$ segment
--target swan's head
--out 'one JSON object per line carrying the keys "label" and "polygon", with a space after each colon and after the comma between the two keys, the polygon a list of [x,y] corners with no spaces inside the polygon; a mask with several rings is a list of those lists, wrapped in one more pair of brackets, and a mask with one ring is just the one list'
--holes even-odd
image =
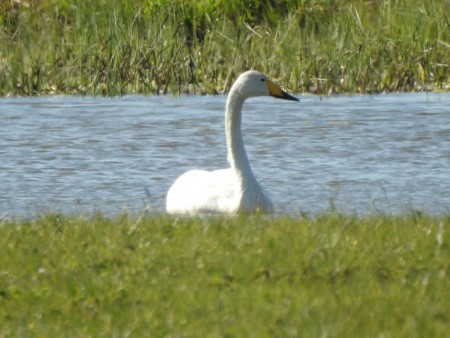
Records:
{"label": "swan's head", "polygon": [[233,85],[231,91],[237,90],[242,97],[246,98],[258,96],[272,96],[277,98],[295,101],[299,101],[298,99],[281,89],[281,87],[273,82],[266,76],[259,72],[250,70],[241,74],[237,79]]}

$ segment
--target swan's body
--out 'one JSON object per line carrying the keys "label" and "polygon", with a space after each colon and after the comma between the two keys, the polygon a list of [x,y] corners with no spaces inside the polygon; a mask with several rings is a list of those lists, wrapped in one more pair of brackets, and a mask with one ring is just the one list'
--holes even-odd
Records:
{"label": "swan's body", "polygon": [[213,171],[195,170],[188,171],[179,177],[171,187],[167,194],[166,209],[168,213],[181,214],[191,214],[215,212],[234,214],[240,212],[273,212],[273,205],[253,175],[244,146],[241,130],[241,113],[244,102],[248,97],[263,96],[272,96],[283,99],[299,101],[294,97],[288,94],[261,73],[254,71],[247,71],[239,76],[231,88],[227,101],[225,116],[225,128],[229,163],[231,168]]}

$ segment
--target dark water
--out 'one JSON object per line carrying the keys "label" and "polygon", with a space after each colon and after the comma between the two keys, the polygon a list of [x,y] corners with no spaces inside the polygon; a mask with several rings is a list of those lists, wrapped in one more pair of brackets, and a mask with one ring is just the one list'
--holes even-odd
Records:
{"label": "dark water", "polygon": [[[172,182],[184,171],[195,168],[216,169],[227,167],[223,122],[224,97],[141,97],[131,96],[117,99],[66,97],[0,98],[0,217],[32,217],[40,212],[87,213],[100,210],[107,215],[117,215],[125,210],[137,214],[148,206],[155,211],[164,211],[165,195]],[[422,93],[367,96],[302,97],[300,103],[264,98],[250,99],[244,107],[244,138],[254,172],[275,203],[277,212],[295,214],[301,213],[316,214],[335,208],[340,212],[361,214],[384,213],[402,213],[414,208],[431,213],[447,213],[450,207],[450,94],[431,94]]]}

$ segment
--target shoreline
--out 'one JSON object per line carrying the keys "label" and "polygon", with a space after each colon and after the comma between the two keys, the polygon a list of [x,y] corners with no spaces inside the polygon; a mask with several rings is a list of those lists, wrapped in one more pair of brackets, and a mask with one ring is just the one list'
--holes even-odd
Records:
{"label": "shoreline", "polygon": [[322,95],[353,93],[404,92],[425,90],[450,91],[450,36],[448,22],[450,2],[435,0],[424,3],[414,0],[407,3],[362,1],[355,4],[329,2],[279,1],[275,7],[270,1],[257,2],[254,7],[246,7],[245,1],[233,1],[231,9],[227,1],[187,3],[183,1],[165,1],[142,3],[132,0],[124,7],[117,3],[96,3],[74,6],[65,1],[55,4],[49,0],[38,2],[9,2],[1,5],[0,17],[2,48],[0,60],[0,97],[15,95],[30,96],[46,94],[70,94],[100,96],[182,94],[187,91],[202,95],[226,92],[236,76],[244,70],[256,69],[270,75],[292,93],[310,93]]}

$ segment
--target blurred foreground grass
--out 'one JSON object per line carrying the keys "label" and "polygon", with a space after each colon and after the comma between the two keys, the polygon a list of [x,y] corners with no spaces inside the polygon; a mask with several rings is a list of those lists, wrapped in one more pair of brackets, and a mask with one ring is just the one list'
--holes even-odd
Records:
{"label": "blurred foreground grass", "polygon": [[136,218],[125,216],[113,219],[101,215],[73,217],[49,214],[29,220],[2,220],[0,228],[0,336],[45,337],[97,337],[101,336],[162,337],[223,337],[446,337],[450,328],[450,241],[450,216],[430,217],[415,213],[403,216],[382,216],[358,218],[350,216],[325,215],[314,218],[261,217],[209,218],[190,218],[180,219],[164,216]]}
{"label": "blurred foreground grass", "polygon": [[297,92],[328,93],[430,90],[449,90],[450,78],[450,2],[446,0],[375,1],[371,0],[348,1],[304,0],[254,0],[146,1],[130,0],[122,1],[17,0],[0,2],[0,96],[11,95],[64,94],[98,95],[145,94],[216,93],[226,91],[239,73],[250,68],[258,69],[279,80],[290,90]]}

